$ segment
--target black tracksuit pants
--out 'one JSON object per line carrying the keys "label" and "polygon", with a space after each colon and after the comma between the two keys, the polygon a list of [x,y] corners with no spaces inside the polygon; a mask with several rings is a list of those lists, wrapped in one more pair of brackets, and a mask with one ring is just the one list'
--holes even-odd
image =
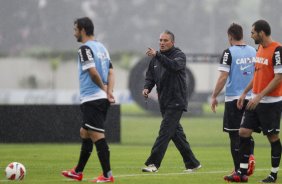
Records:
{"label": "black tracksuit pants", "polygon": [[193,168],[197,167],[200,163],[199,162],[195,157],[186,138],[186,136],[180,123],[180,119],[183,113],[183,111],[182,110],[172,109],[166,109],[162,111],[162,115],[163,119],[161,123],[158,137],[157,137],[155,142],[151,151],[151,154],[145,163],[147,166],[151,164],[154,164],[158,169],[160,166],[163,158],[167,149],[169,143],[171,139],[172,140],[182,156],[186,168]]}

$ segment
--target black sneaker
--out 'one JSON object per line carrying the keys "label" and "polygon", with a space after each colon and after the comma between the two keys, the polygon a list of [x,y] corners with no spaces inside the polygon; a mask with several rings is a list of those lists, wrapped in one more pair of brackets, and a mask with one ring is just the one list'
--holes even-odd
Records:
{"label": "black sneaker", "polygon": [[235,172],[236,173],[234,173],[230,175],[225,176],[224,179],[225,181],[230,182],[244,183],[248,182],[248,177],[245,175],[241,175]]}
{"label": "black sneaker", "polygon": [[271,175],[268,176],[268,177],[260,181],[262,183],[275,183],[276,181],[276,179]]}

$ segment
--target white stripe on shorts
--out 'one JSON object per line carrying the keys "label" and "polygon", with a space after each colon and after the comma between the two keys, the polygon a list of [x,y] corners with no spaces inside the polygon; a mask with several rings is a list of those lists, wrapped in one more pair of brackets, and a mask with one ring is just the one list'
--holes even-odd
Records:
{"label": "white stripe on shorts", "polygon": [[105,132],[105,130],[104,129],[100,129],[92,126],[88,124],[86,124],[84,125],[93,130],[101,131],[99,132]]}
{"label": "white stripe on shorts", "polygon": [[229,131],[238,131],[240,129],[232,129],[224,128],[224,130]]}

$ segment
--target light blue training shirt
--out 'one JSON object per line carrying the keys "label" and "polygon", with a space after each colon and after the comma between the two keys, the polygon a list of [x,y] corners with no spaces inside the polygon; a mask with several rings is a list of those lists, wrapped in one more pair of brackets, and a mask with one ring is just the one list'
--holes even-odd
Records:
{"label": "light blue training shirt", "polygon": [[108,84],[108,79],[109,69],[113,67],[112,66],[108,50],[106,48],[103,44],[99,42],[94,40],[90,40],[85,43],[79,48],[78,53],[78,67],[79,79],[80,95],[80,99],[81,103],[83,103],[89,101],[100,99],[107,98],[107,96],[105,92],[96,84],[92,81],[91,77],[88,71],[89,68],[95,67],[99,74],[104,84]]}
{"label": "light blue training shirt", "polygon": [[[252,80],[254,72],[254,63],[256,55],[256,49],[248,45],[235,45],[230,47],[223,52],[219,67],[218,68],[219,71],[224,71],[229,73],[229,75],[226,84],[225,97],[225,101],[231,101],[240,97],[243,92],[245,88],[249,83]],[[246,97],[248,100],[251,96],[251,92],[250,90]]]}

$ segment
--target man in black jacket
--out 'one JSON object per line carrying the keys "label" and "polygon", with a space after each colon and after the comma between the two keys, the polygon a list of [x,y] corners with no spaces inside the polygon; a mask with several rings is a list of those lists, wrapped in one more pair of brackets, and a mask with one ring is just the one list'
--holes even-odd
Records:
{"label": "man in black jacket", "polygon": [[141,170],[144,172],[157,172],[168,146],[170,140],[172,140],[181,154],[186,167],[185,171],[191,172],[202,167],[199,162],[195,157],[186,138],[186,136],[180,123],[180,121],[183,111],[187,111],[187,93],[188,91],[186,83],[186,56],[182,51],[174,46],[174,34],[169,31],[164,31],[160,36],[159,45],[161,50],[157,51],[152,48],[148,48],[146,54],[152,58],[149,65],[146,75],[145,83],[143,92],[143,96],[147,98],[153,87],[156,85],[160,109],[163,119],[160,127],[159,134],[151,151],[151,154],[145,163],[146,167]]}

